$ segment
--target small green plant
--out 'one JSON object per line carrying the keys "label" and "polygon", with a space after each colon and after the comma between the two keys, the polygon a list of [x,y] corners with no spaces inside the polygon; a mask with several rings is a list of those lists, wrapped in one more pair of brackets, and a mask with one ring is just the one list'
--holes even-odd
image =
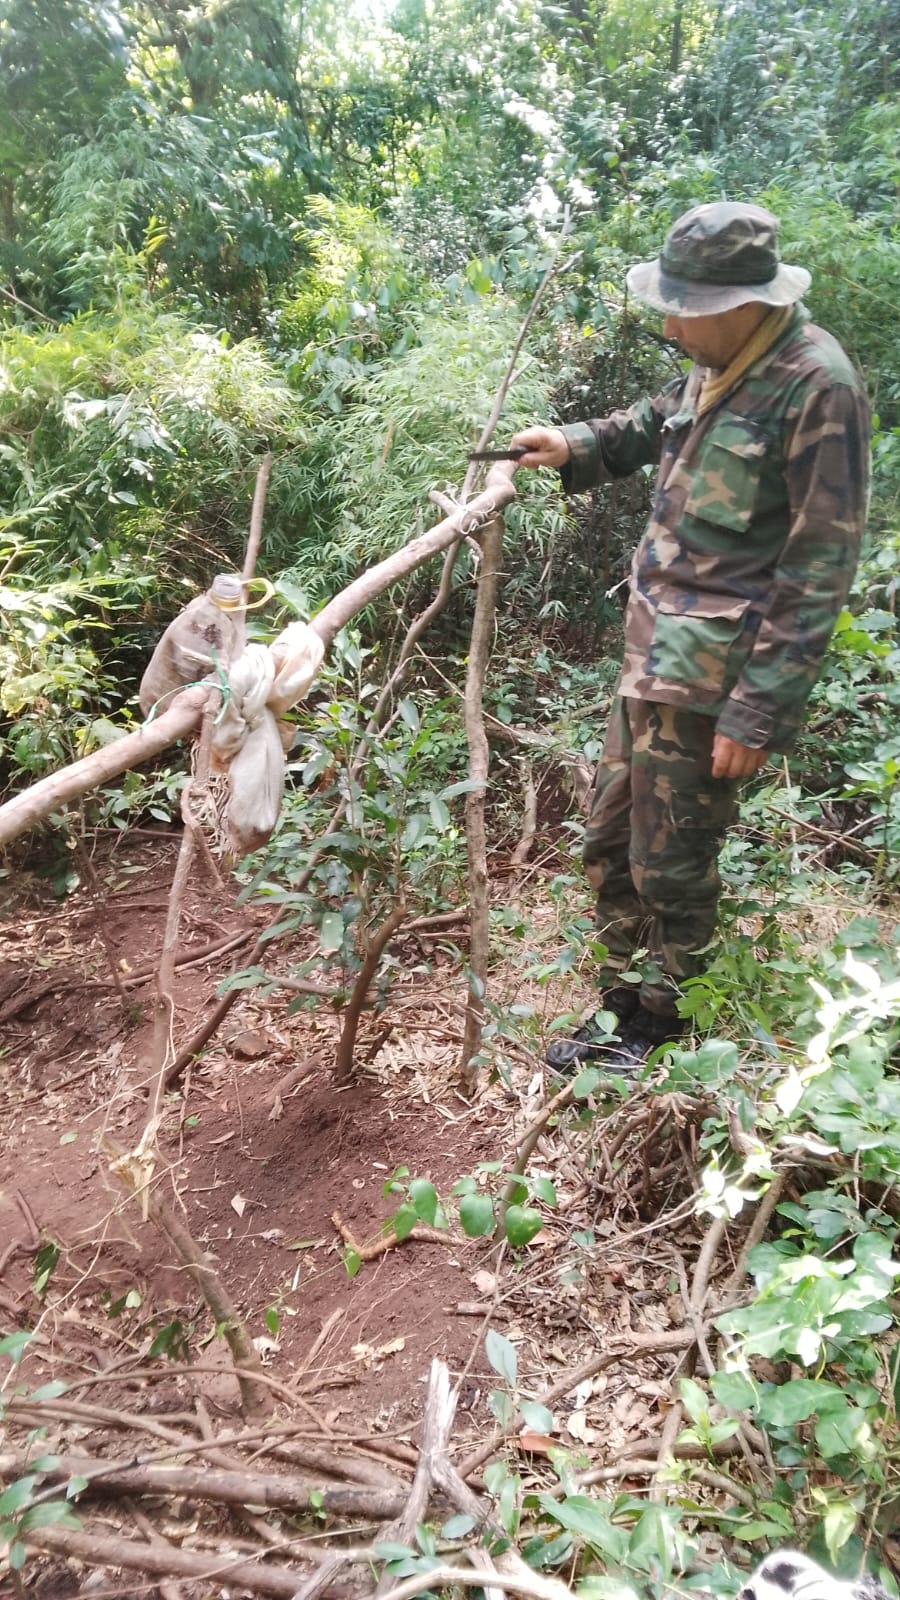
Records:
{"label": "small green plant", "polygon": [[[86,1486],[87,1479],[71,1476],[65,1487],[64,1498],[60,1499],[58,1487],[43,1489],[38,1487],[41,1475],[58,1467],[58,1458],[51,1454],[42,1455],[38,1449],[28,1460],[26,1472],[12,1481],[0,1494],[0,1545],[8,1545],[7,1559],[13,1572],[21,1569],[27,1557],[27,1536],[30,1530],[51,1526],[79,1529],[81,1524],[73,1512],[69,1501]],[[0,1356],[7,1356],[15,1367],[21,1362],[32,1336],[29,1332],[20,1332],[0,1338]],[[30,1391],[20,1386],[13,1389],[13,1396],[26,1396],[32,1403],[39,1404],[42,1399],[53,1399],[66,1392],[66,1384],[54,1382]],[[47,1430],[39,1427],[30,1434],[30,1447],[40,1444]],[[4,1421],[5,1405],[0,1393],[0,1422]]]}

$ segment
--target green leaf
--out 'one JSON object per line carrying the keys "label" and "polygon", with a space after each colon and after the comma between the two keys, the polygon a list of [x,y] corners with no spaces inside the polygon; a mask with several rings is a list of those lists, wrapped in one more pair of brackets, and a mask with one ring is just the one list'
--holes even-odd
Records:
{"label": "green leaf", "polygon": [[680,1511],[673,1507],[647,1505],[640,1513],[628,1542],[628,1562],[647,1572],[659,1569],[664,1573],[671,1573],[676,1555],[674,1522],[680,1517]]}
{"label": "green leaf", "polygon": [[458,1514],[448,1519],[442,1526],[440,1531],[442,1539],[454,1540],[463,1538],[478,1526],[478,1519],[472,1515],[464,1514]]}
{"label": "green leaf", "polygon": [[373,1552],[378,1559],[390,1562],[413,1556],[417,1553],[411,1547],[392,1541],[379,1541],[373,1545]]}
{"label": "green leaf", "polygon": [[411,1181],[409,1187],[409,1199],[415,1211],[417,1217],[429,1226],[435,1226],[438,1209],[438,1196],[434,1185],[430,1180],[423,1178],[418,1178]]}
{"label": "green leaf", "polygon": [[593,1499],[587,1496],[579,1495],[570,1495],[559,1501],[548,1495],[542,1494],[537,1497],[542,1509],[549,1517],[580,1538],[594,1550],[617,1565],[624,1560],[628,1540],[623,1530],[613,1525],[608,1516]]}
{"label": "green leaf", "polygon": [[865,1414],[857,1407],[848,1404],[844,1412],[829,1412],[818,1419],[814,1429],[816,1443],[821,1454],[826,1461],[847,1455],[864,1460],[871,1459],[874,1454],[874,1443],[870,1426]]}
{"label": "green leaf", "polygon": [[38,1475],[33,1474],[16,1480],[0,1495],[0,1515],[8,1516],[17,1514],[29,1503]]}
{"label": "green leaf", "polygon": [[418,710],[415,704],[410,698],[406,697],[398,703],[397,709],[400,716],[408,728],[414,733],[418,731],[420,724],[420,718]]}
{"label": "green leaf", "polygon": [[264,1315],[264,1320],[267,1331],[274,1339],[279,1331],[280,1323],[280,1319],[277,1307],[273,1305],[266,1308]]}
{"label": "green leaf", "polygon": [[698,1423],[701,1419],[708,1416],[709,1404],[706,1394],[702,1387],[692,1379],[683,1378],[679,1380],[679,1390],[682,1403],[688,1415],[694,1423]]}
{"label": "green leaf", "polygon": [[431,825],[430,820],[424,813],[414,812],[409,815],[404,826],[401,843],[404,850],[413,850],[425,839],[431,837]]}
{"label": "green leaf", "polygon": [[437,796],[433,796],[429,801],[428,808],[433,825],[438,833],[444,833],[450,826],[452,818],[449,809],[445,802]]}
{"label": "green leaf", "polygon": [[511,1389],[515,1389],[517,1380],[517,1354],[513,1344],[493,1328],[489,1328],[485,1338],[485,1351],[489,1366],[505,1380]]}
{"label": "green leaf", "polygon": [[391,1220],[392,1229],[398,1241],[402,1241],[410,1235],[418,1220],[417,1212],[411,1204],[404,1202],[398,1209]]}
{"label": "green leaf", "polygon": [[579,1600],[640,1600],[639,1592],[629,1584],[617,1577],[590,1574],[577,1584],[575,1592]]}
{"label": "green leaf", "polygon": [[823,1522],[823,1529],[829,1556],[835,1566],[839,1565],[839,1552],[855,1532],[858,1519],[858,1511],[849,1500],[837,1500],[828,1505]]}
{"label": "green leaf", "polygon": [[521,1205],[509,1205],[506,1210],[504,1218],[504,1229],[507,1240],[514,1247],[525,1246],[538,1233],[542,1225],[542,1216],[535,1208]]}
{"label": "green leaf", "polygon": [[349,1246],[346,1246],[343,1253],[343,1264],[348,1278],[352,1280],[359,1272],[361,1265],[361,1258],[358,1252]]}
{"label": "green leaf", "polygon": [[[559,1564],[571,1555],[573,1544],[572,1535],[565,1529],[551,1540],[539,1535],[527,1540],[521,1550],[528,1567],[537,1568]],[[639,1600],[635,1595],[632,1600]]]}
{"label": "green leaf", "polygon": [[710,1379],[710,1386],[717,1401],[730,1410],[755,1410],[758,1398],[758,1389],[747,1376],[739,1372],[715,1372]]}
{"label": "green leaf", "polygon": [[495,1225],[493,1202],[489,1196],[477,1193],[468,1193],[461,1198],[459,1206],[459,1219],[464,1232],[469,1237],[482,1237],[492,1233]]}
{"label": "green leaf", "polygon": [[785,1530],[778,1522],[761,1518],[753,1518],[745,1522],[737,1522],[729,1525],[729,1534],[733,1538],[749,1542],[755,1542],[762,1539],[783,1539]]}
{"label": "green leaf", "polygon": [[438,798],[445,801],[458,796],[486,789],[486,782],[482,779],[467,779],[450,784],[440,791]]}
{"label": "green leaf", "polygon": [[801,1378],[768,1388],[762,1393],[759,1403],[759,1415],[761,1420],[773,1427],[788,1427],[805,1420],[813,1414],[843,1408],[847,1403],[846,1395],[835,1385],[825,1382]]}
{"label": "green leaf", "polygon": [[29,1397],[33,1401],[51,1400],[59,1397],[67,1392],[68,1385],[61,1380],[53,1380],[32,1392]]}
{"label": "green leaf", "polygon": [[340,949],[344,939],[344,920],[340,913],[333,911],[328,911],[323,916],[319,931],[320,946],[324,953],[333,953]]}
{"label": "green leaf", "polygon": [[537,1177],[530,1182],[533,1197],[541,1201],[551,1208],[555,1208],[558,1202],[556,1190],[551,1180],[545,1177]]}
{"label": "green leaf", "polygon": [[471,1194],[477,1192],[477,1179],[471,1174],[465,1174],[454,1183],[451,1190],[452,1196],[462,1196]]}
{"label": "green leaf", "polygon": [[19,1330],[3,1338],[0,1342],[0,1355],[8,1355],[15,1365],[20,1362],[26,1348],[33,1336],[32,1330]]}
{"label": "green leaf", "polygon": [[519,1410],[522,1417],[528,1427],[540,1433],[548,1434],[552,1432],[554,1425],[553,1413],[545,1406],[540,1403],[529,1400],[520,1400],[519,1405]]}
{"label": "green leaf", "polygon": [[416,1542],[423,1555],[433,1558],[437,1558],[437,1549],[435,1536],[433,1531],[427,1524],[417,1523],[415,1529]]}
{"label": "green leaf", "polygon": [[[59,1248],[54,1242],[50,1241],[42,1246],[38,1251],[34,1259],[33,1284],[35,1293],[39,1295],[43,1293],[58,1262],[60,1253]],[[73,1133],[70,1140],[76,1139],[77,1135]]]}
{"label": "green leaf", "polygon": [[585,1099],[594,1094],[599,1085],[604,1081],[603,1075],[598,1069],[589,1067],[579,1072],[576,1076],[573,1083],[573,1094],[575,1099]]}

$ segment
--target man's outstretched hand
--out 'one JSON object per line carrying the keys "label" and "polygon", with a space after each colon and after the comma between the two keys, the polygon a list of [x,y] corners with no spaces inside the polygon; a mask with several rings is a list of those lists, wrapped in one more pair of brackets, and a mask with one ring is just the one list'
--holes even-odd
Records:
{"label": "man's outstretched hand", "polygon": [[570,452],[565,436],[560,429],[538,426],[532,426],[514,434],[510,445],[523,448],[526,452],[516,464],[529,468],[548,467],[559,468],[569,460]]}
{"label": "man's outstretched hand", "polygon": [[720,734],[716,734],[713,741],[712,760],[712,774],[714,778],[742,779],[751,776],[763,767],[768,757],[768,750],[748,747]]}

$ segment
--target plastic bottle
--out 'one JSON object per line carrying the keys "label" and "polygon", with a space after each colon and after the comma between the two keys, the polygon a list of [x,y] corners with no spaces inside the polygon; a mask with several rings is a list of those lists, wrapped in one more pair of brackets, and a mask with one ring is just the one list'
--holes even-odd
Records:
{"label": "plastic bottle", "polygon": [[225,669],[243,653],[246,641],[246,602],[240,574],[223,573],[216,575],[207,592],[194,598],[171,622],[159,641],[141,682],[139,694],[141,708],[146,718],[154,707],[164,710],[166,699],[183,686],[204,679],[214,671],[217,663]]}

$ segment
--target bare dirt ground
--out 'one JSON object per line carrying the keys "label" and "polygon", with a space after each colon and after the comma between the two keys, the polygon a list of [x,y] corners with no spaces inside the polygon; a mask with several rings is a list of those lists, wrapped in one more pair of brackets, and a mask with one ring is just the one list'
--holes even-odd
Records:
{"label": "bare dirt ground", "polygon": [[[510,1162],[546,1091],[536,1054],[512,1042],[504,1070],[468,1102],[455,1085],[464,995],[456,958],[437,940],[402,940],[396,948],[402,965],[383,1012],[369,1015],[359,1040],[357,1082],[338,1091],[331,1073],[339,1022],[329,1002],[288,1015],[288,995],[241,996],[216,1038],[168,1099],[155,1187],[178,1213],[228,1289],[264,1362],[273,1402],[298,1438],[409,1481],[431,1359],[440,1356],[460,1386],[453,1451],[465,1459],[490,1438],[492,1374],[483,1347],[489,1321],[516,1346],[522,1395],[557,1393],[551,1439],[523,1436],[520,1462],[538,1473],[552,1443],[562,1443],[621,1476],[621,1451],[653,1451],[673,1357],[684,1321],[672,1253],[679,1228],[693,1230],[683,1204],[692,1151],[669,1162],[662,1192],[647,1166],[642,1185],[624,1186],[613,1212],[596,1210],[595,1147],[574,1122],[550,1128],[530,1167],[553,1175],[561,1202],[531,1245],[514,1257],[450,1229],[441,1240],[415,1238],[385,1251],[348,1278],[335,1214],[357,1243],[378,1241],[398,1202],[382,1189],[398,1166],[433,1180],[441,1196],[482,1161]],[[47,1448],[121,1457],[121,1427],[203,1413],[216,1430],[240,1428],[239,1398],[227,1350],[184,1266],[110,1172],[110,1148],[131,1149],[146,1124],[154,977],[177,841],[163,835],[122,837],[96,858],[97,881],[58,904],[32,884],[21,892],[0,947],[0,1335],[30,1327],[34,1336],[20,1368],[0,1374],[6,1397],[58,1379],[67,1385],[66,1399],[49,1401]],[[174,1033],[188,1038],[241,949],[225,947],[242,934],[250,944],[267,915],[235,904],[235,889],[214,890],[197,865],[185,906]],[[46,1599],[82,1592],[71,1559],[30,1559],[27,1591]],[[513,965],[497,971],[498,997],[558,1010],[560,995],[524,982]],[[95,1593],[153,1594],[153,1578],[119,1573],[113,1558],[93,1563]],[[182,1549],[221,1548],[222,1527],[197,1521],[166,1535]],[[629,1366],[580,1376],[608,1343],[635,1345]],[[160,1579],[163,1599],[227,1592],[183,1578],[177,1589]],[[292,951],[280,944],[271,966],[288,970]],[[59,1256],[45,1283],[48,1244]],[[129,1516],[117,1509],[112,1526],[121,1531]]]}

